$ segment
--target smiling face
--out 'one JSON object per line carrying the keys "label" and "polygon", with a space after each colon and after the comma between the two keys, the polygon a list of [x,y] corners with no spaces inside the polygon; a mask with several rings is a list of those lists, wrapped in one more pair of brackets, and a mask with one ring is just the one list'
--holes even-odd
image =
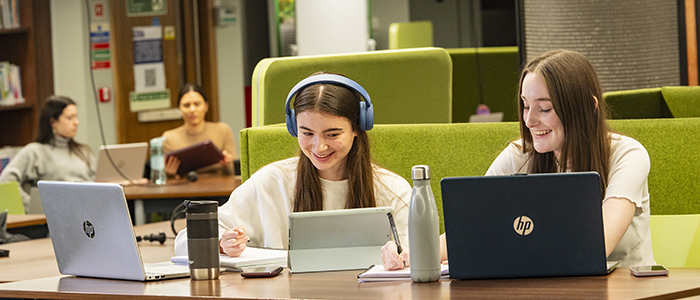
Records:
{"label": "smiling face", "polygon": [[353,145],[354,139],[357,134],[352,128],[350,121],[347,118],[313,110],[314,111],[306,111],[296,114],[297,122],[298,142],[302,151],[310,160],[318,171],[319,177],[328,180],[336,181],[348,178],[346,172],[347,156]]}
{"label": "smiling face", "polygon": [[204,122],[205,116],[208,110],[208,103],[204,99],[201,94],[195,91],[190,91],[182,96],[179,107],[184,120],[187,125],[194,126],[198,125]]}
{"label": "smiling face", "polygon": [[61,114],[56,120],[52,118],[50,122],[55,134],[62,137],[67,138],[72,138],[76,135],[79,122],[77,115],[77,109],[76,105],[70,104],[64,108]]}
{"label": "smiling face", "polygon": [[523,80],[522,85],[521,101],[523,101],[523,119],[532,136],[533,144],[536,151],[540,153],[554,152],[555,156],[559,157],[564,140],[564,132],[562,122],[554,110],[544,79],[535,73],[528,73]]}

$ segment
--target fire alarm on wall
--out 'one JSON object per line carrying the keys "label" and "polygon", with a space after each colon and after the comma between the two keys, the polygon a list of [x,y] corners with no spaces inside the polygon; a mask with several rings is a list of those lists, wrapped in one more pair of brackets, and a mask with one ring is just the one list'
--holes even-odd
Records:
{"label": "fire alarm on wall", "polygon": [[99,101],[102,102],[109,102],[111,99],[111,92],[109,87],[103,87],[98,90],[99,92]]}

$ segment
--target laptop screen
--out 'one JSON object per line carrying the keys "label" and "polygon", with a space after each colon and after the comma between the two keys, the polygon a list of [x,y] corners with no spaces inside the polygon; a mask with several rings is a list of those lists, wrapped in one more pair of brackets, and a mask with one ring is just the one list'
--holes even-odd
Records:
{"label": "laptop screen", "polygon": [[459,279],[532,277],[591,275],[607,274],[602,217],[602,196],[598,174],[594,172],[572,173],[444,178],[441,183],[448,256],[451,277]]}
{"label": "laptop screen", "polygon": [[[135,180],[143,177],[148,148],[148,143],[144,142],[138,143],[122,144],[101,146],[98,156],[98,162],[95,181],[100,182],[109,182],[127,180],[115,169],[115,165],[128,179]],[[112,162],[109,161],[111,157]],[[107,155],[108,151],[109,157]]]}

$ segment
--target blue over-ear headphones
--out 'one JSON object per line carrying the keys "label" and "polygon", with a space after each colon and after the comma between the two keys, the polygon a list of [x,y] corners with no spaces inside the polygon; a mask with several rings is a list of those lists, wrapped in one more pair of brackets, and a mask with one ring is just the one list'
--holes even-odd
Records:
{"label": "blue over-ear headphones", "polygon": [[292,88],[286,100],[285,107],[287,129],[292,136],[297,137],[297,127],[294,109],[290,109],[290,103],[297,93],[302,89],[315,84],[325,83],[338,84],[357,91],[365,101],[360,101],[359,120],[359,130],[364,131],[372,129],[373,125],[373,107],[369,96],[365,89],[353,80],[343,76],[332,74],[321,74],[308,77],[301,81]]}

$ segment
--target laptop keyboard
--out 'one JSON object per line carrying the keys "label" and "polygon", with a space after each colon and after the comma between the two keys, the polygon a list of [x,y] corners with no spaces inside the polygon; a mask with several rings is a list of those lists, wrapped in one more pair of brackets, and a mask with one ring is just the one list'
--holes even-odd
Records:
{"label": "laptop keyboard", "polygon": [[165,275],[185,273],[189,273],[189,267],[184,265],[159,265],[157,264],[149,265],[148,264],[144,266],[146,275],[149,276],[161,276]]}

